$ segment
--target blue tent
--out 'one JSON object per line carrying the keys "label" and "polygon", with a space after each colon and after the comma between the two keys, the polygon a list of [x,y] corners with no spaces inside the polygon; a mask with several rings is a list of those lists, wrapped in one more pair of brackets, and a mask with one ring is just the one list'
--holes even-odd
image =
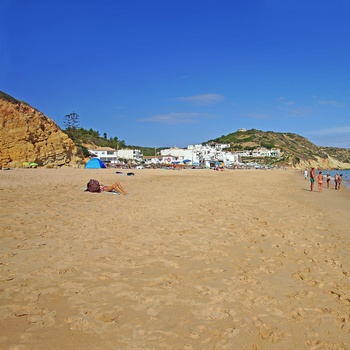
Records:
{"label": "blue tent", "polygon": [[87,169],[95,169],[106,168],[106,166],[103,161],[102,161],[98,158],[91,158],[87,163],[85,167]]}

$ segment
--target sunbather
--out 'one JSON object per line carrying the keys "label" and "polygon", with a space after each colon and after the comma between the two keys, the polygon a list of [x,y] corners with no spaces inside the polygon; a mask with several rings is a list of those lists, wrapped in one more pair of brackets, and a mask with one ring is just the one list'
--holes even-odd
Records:
{"label": "sunbather", "polygon": [[120,193],[124,195],[128,193],[124,190],[124,189],[120,183],[121,182],[116,182],[110,186],[100,185],[100,187],[101,191],[108,192],[115,191]]}

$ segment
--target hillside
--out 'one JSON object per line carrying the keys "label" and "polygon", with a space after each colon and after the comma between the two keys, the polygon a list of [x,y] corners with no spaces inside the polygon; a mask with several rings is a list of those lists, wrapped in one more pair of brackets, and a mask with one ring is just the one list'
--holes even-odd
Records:
{"label": "hillside", "polygon": [[63,133],[53,120],[49,119],[42,113],[25,102],[17,100],[9,95],[0,91],[0,167],[21,167],[24,162],[34,162],[41,166],[60,166],[69,164],[73,164],[81,160],[81,156],[73,142],[67,135]]}
{"label": "hillside", "polygon": [[278,163],[282,164],[302,168],[313,166],[317,168],[329,169],[334,168],[350,168],[350,149],[345,149],[325,147],[321,147],[317,146],[304,137],[293,133],[282,133],[269,131],[265,132],[260,130],[252,129],[251,130],[234,132],[209,141],[207,142],[230,143],[232,150],[251,150],[255,148],[264,147],[268,149],[277,148],[281,150],[282,156]]}
{"label": "hillside", "polygon": [[[36,162],[40,165],[62,165],[80,162],[83,157],[82,149],[87,152],[86,146],[92,144],[99,146],[108,146],[114,148],[137,148],[142,150],[144,155],[152,155],[157,151],[150,147],[134,146],[126,146],[125,142],[113,136],[108,141],[105,137],[101,138],[97,131],[74,128],[62,130],[57,126],[55,122],[27,103],[16,99],[0,90],[0,166],[5,167],[21,166],[23,162],[28,161]],[[246,131],[239,131],[205,142],[230,143],[232,151],[251,150],[255,148],[264,147],[268,149],[277,148],[281,150],[283,156],[274,163],[300,168],[312,167],[323,169],[350,169],[350,149],[316,146],[307,139],[294,133],[283,133],[251,129]]]}
{"label": "hillside", "polygon": [[332,157],[342,162],[349,163],[350,163],[350,149],[341,148],[329,147],[320,147],[322,150]]}

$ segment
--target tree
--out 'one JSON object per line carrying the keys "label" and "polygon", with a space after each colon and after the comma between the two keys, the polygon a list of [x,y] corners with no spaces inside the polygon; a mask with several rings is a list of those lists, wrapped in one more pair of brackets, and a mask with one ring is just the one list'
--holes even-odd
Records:
{"label": "tree", "polygon": [[126,146],[125,141],[124,140],[120,140],[118,141],[119,149],[125,148]]}
{"label": "tree", "polygon": [[118,149],[119,144],[118,142],[118,138],[116,137],[110,137],[109,141],[109,145],[111,148]]}
{"label": "tree", "polygon": [[66,131],[69,137],[75,142],[77,141],[77,133],[79,125],[79,116],[77,113],[73,112],[64,116],[64,125],[66,129]]}
{"label": "tree", "polygon": [[70,129],[78,129],[79,125],[79,116],[77,113],[73,112],[64,116],[64,125],[67,130]]}
{"label": "tree", "polygon": [[107,133],[104,133],[103,135],[104,139],[107,139]]}

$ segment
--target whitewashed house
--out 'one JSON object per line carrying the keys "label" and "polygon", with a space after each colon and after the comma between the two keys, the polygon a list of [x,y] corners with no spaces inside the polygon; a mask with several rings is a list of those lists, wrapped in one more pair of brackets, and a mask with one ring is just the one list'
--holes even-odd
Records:
{"label": "whitewashed house", "polygon": [[143,156],[143,160],[145,165],[157,165],[162,164],[163,158],[162,156]]}
{"label": "whitewashed house", "polygon": [[250,150],[236,151],[235,153],[241,157],[279,157],[280,155],[280,149],[272,149],[260,148],[256,148],[258,149]]}
{"label": "whitewashed house", "polygon": [[170,164],[174,162],[178,162],[182,163],[184,162],[190,165],[198,163],[199,165],[199,151],[196,149],[190,146],[189,145],[187,149],[175,148],[165,149],[160,151],[160,153],[163,158],[162,162],[165,164]]}
{"label": "whitewashed house", "polygon": [[106,163],[116,163],[118,159],[118,155],[116,150],[112,148],[108,147],[98,147],[100,148],[92,149],[87,150],[92,154],[99,158],[101,160]]}
{"label": "whitewashed house", "polygon": [[143,160],[143,155],[140,150],[133,150],[129,149],[121,150],[116,150],[112,148],[108,147],[98,147],[100,148],[93,149],[89,149],[89,152],[97,157],[106,163],[110,163],[115,164],[119,163],[121,159],[132,160],[139,162]]}
{"label": "whitewashed house", "polygon": [[141,151],[137,149],[120,149],[122,150],[118,150],[118,158],[121,159],[121,158],[124,159],[128,160],[137,161],[138,162],[143,161],[143,155]]}
{"label": "whitewashed house", "polygon": [[280,153],[280,150],[278,149],[268,149],[263,147],[259,147],[261,148],[255,149],[252,152],[252,156],[255,157],[279,157]]}

